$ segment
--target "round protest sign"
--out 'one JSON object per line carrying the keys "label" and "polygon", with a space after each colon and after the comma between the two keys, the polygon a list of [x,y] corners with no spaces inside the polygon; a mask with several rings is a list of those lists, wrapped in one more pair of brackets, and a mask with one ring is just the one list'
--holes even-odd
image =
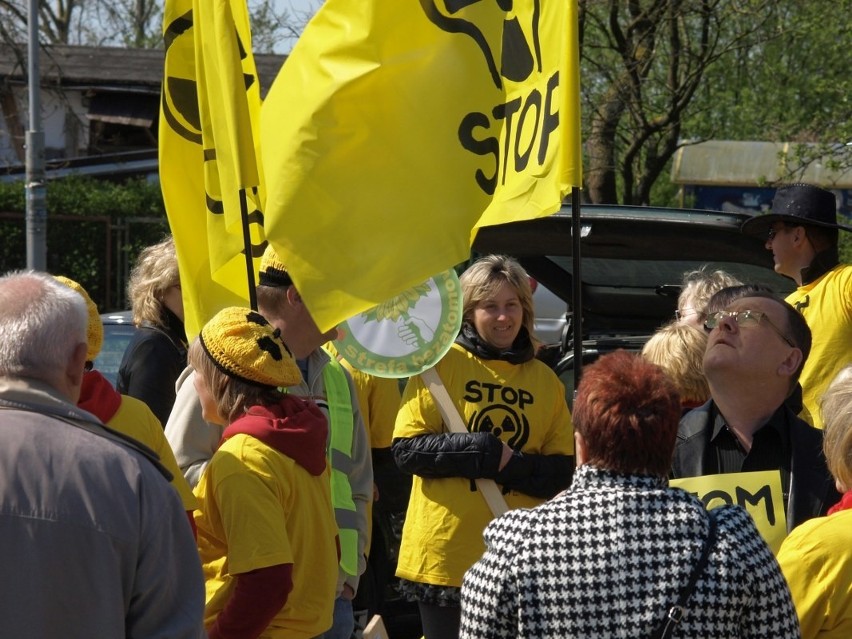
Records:
{"label": "round protest sign", "polygon": [[334,342],[339,354],[355,368],[376,376],[399,378],[415,375],[432,366],[446,354],[459,332],[462,315],[462,295],[458,277],[454,269],[449,269],[375,307],[348,320],[338,327],[339,338]]}

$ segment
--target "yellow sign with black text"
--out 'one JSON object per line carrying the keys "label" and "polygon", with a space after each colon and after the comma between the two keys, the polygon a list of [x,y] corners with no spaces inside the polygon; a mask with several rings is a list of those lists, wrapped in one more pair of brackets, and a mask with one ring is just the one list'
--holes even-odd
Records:
{"label": "yellow sign with black text", "polygon": [[756,472],[721,474],[670,480],[670,486],[680,488],[693,494],[701,500],[709,510],[722,505],[740,505],[750,513],[759,531],[771,549],[776,555],[787,533],[787,526],[780,475],[779,471],[763,471]]}

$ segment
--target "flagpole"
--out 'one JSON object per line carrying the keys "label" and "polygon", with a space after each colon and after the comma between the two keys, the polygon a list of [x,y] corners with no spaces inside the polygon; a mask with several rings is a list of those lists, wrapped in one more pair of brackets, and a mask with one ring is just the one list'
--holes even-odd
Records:
{"label": "flagpole", "polygon": [[241,188],[239,191],[241,215],[244,246],[244,251],[246,262],[246,266],[250,309],[257,311],[256,284],[254,280],[254,271],[252,247],[249,224],[247,199],[245,189]]}
{"label": "flagpole", "polygon": [[583,327],[582,294],[581,290],[582,286],[580,245],[581,233],[581,226],[580,222],[581,214],[580,189],[573,187],[571,197],[572,221],[572,268],[573,276],[572,297],[573,319],[574,383],[573,391],[575,395],[582,374],[583,356]]}
{"label": "flagpole", "polygon": [[27,269],[46,271],[46,227],[47,217],[45,201],[44,134],[41,125],[38,19],[38,0],[29,0],[28,7],[28,75],[29,125],[26,135],[26,248]]}

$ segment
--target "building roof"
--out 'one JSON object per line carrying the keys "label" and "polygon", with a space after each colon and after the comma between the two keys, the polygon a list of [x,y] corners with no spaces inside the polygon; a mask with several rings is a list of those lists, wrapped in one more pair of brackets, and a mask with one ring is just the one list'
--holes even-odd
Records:
{"label": "building roof", "polygon": [[[163,49],[134,49],[111,47],[59,45],[48,45],[41,47],[39,61],[42,84],[59,84],[65,87],[96,86],[100,88],[110,87],[149,92],[159,92],[163,74],[164,53]],[[0,47],[0,77],[25,83],[27,74],[27,45],[23,44],[14,46],[3,43]],[[258,54],[255,58],[263,94],[269,88],[285,59],[286,55]]]}
{"label": "building roof", "polygon": [[744,141],[712,140],[681,147],[674,156],[671,177],[673,183],[691,185],[726,186],[772,186],[781,182],[800,181],[828,188],[852,188],[852,169],[831,171],[823,161],[812,162],[801,172],[792,175],[784,158],[794,156],[797,145],[793,143]]}

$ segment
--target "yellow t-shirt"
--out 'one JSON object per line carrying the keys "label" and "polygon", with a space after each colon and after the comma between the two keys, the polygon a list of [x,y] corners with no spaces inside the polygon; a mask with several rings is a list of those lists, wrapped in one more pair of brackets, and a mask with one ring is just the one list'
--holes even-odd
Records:
{"label": "yellow t-shirt", "polygon": [[777,559],[788,582],[799,619],[803,639],[849,639],[852,635],[852,510],[843,510],[826,517],[814,518],[795,528],[782,544]]}
{"label": "yellow t-shirt", "polygon": [[826,388],[841,369],[852,362],[852,265],[839,265],[813,282],[800,287],[786,298],[787,302],[802,313],[812,332],[812,347],[800,378],[803,394],[804,410],[800,416],[821,430],[824,426],[818,405]]}
{"label": "yellow t-shirt", "polygon": [[187,481],[179,468],[172,450],[165,436],[162,425],[147,405],[142,401],[130,396],[122,395],[119,408],[106,425],[111,428],[124,434],[144,444],[156,452],[162,464],[173,476],[171,483],[180,497],[185,510],[192,511],[198,507],[198,503]]}
{"label": "yellow t-shirt", "polygon": [[309,639],[318,635],[330,628],[338,573],[337,528],[331,503],[329,470],[318,476],[312,475],[290,458],[249,435],[238,434],[225,441],[210,460],[195,489],[200,505],[195,517],[198,533],[198,545],[206,582],[205,626],[209,627],[223,608],[234,585],[234,575],[281,564],[293,564],[293,588],[286,603],[261,636],[265,638]]}
{"label": "yellow t-shirt", "polygon": [[[529,453],[574,455],[573,430],[562,383],[544,363],[534,360],[518,365],[496,360],[484,361],[455,344],[436,367],[445,387],[471,432],[489,430],[514,449]],[[403,532],[397,575],[408,580],[443,586],[460,587],[465,571],[479,559],[485,549],[482,534],[493,515],[480,493],[471,490],[471,481],[464,478],[427,479],[415,475]],[[394,433],[394,439],[446,432],[439,411],[419,376],[411,378],[405,390]],[[504,496],[510,509],[535,507],[544,500],[511,491]]]}

